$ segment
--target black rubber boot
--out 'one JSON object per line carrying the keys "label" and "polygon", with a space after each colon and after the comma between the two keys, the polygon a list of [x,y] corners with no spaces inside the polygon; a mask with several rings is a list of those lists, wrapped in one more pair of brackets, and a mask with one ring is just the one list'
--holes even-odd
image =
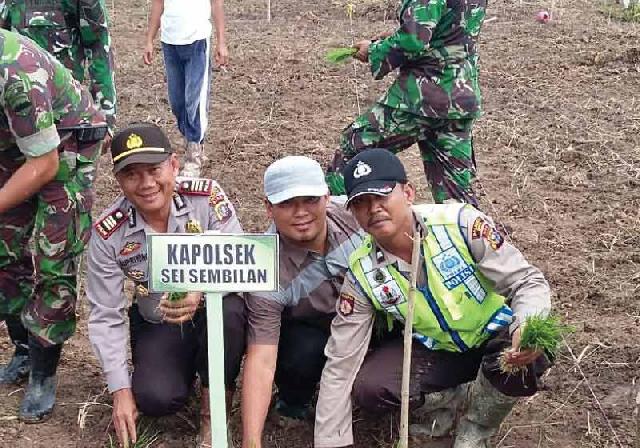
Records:
{"label": "black rubber boot", "polygon": [[62,348],[62,344],[45,347],[34,337],[29,335],[29,347],[31,359],[31,370],[29,378],[29,382],[21,405],[19,417],[22,422],[29,423],[39,423],[49,418],[53,409],[55,403],[57,382],[56,376],[56,372]]}
{"label": "black rubber boot", "polygon": [[0,320],[4,320],[7,326],[8,332],[12,341],[15,346],[15,350],[13,356],[7,365],[0,367],[0,384],[9,384],[16,383],[26,378],[29,374],[30,366],[30,362],[28,344],[28,333],[22,324],[19,315],[0,315]]}

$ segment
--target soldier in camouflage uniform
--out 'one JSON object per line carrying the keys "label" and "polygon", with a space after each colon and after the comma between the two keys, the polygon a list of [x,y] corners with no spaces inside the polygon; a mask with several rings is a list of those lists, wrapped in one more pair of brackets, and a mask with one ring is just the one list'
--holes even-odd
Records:
{"label": "soldier in camouflage uniform", "polygon": [[471,132],[474,121],[481,114],[481,95],[478,82],[478,69],[477,40],[486,10],[486,0],[401,0],[398,11],[399,29],[377,40],[358,42],[356,58],[369,63],[374,78],[379,80],[398,67],[400,75],[385,94],[367,111],[346,128],[341,137],[340,147],[329,171],[328,180],[334,193],[341,193],[341,178],[332,174],[340,171],[345,162],[361,151],[370,148],[385,148],[396,153],[417,142],[421,152],[425,171],[435,202],[439,203],[453,199],[477,205],[477,201],[471,186],[475,171]]}
{"label": "soldier in camouflage uniform", "polygon": [[113,72],[113,61],[110,36],[108,30],[108,18],[104,0],[0,0],[0,27],[16,31],[33,39],[38,45],[51,53],[67,68],[72,71],[74,78],[80,82],[85,80],[85,66],[88,68],[91,94],[106,116],[111,131],[115,125],[116,99]]}
{"label": "soldier in camouflage uniform", "polygon": [[15,33],[0,29],[0,319],[5,321],[16,350],[9,364],[0,368],[0,384],[15,383],[29,374],[29,382],[20,410],[20,419],[27,422],[39,422],[51,413],[55,400],[55,374],[63,342],[75,332],[75,314],[77,261],[89,238],[91,226],[90,212],[93,201],[92,183],[95,177],[95,166],[107,129],[105,117],[94,104],[88,91],[82,87],[60,63],[30,40]]}

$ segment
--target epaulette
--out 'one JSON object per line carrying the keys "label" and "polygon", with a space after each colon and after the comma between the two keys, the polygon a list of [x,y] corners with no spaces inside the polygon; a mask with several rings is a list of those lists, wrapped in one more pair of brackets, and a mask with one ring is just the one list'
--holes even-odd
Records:
{"label": "epaulette", "polygon": [[125,212],[120,209],[116,209],[107,215],[95,224],[94,227],[96,230],[104,240],[108,239],[118,228],[128,220],[128,216]]}
{"label": "epaulette", "polygon": [[208,179],[189,179],[187,180],[180,180],[178,187],[177,192],[181,194],[192,195],[199,195],[206,196],[210,195],[212,188],[213,184],[212,180]]}

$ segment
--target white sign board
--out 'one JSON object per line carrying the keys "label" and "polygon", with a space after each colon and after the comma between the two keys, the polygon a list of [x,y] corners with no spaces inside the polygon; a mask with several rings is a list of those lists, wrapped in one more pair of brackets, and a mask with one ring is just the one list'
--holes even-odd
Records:
{"label": "white sign board", "polygon": [[259,292],[276,291],[278,287],[278,236],[274,234],[224,234],[216,233],[194,234],[164,234],[149,234],[147,238],[150,273],[150,289],[154,292],[187,292],[194,291],[206,293],[209,383],[212,443],[212,448],[228,448],[227,435],[224,372],[224,359],[220,356],[224,351],[222,292]]}

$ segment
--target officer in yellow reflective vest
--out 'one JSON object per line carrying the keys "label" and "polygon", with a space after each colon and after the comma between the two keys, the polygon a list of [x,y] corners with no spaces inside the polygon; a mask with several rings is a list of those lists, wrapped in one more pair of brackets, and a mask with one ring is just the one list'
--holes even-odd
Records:
{"label": "officer in yellow reflective vest", "polygon": [[[421,240],[413,334],[410,406],[413,417],[421,422],[410,426],[411,432],[437,438],[455,436],[454,448],[484,448],[520,396],[532,396],[537,390],[537,380],[550,364],[543,353],[518,349],[523,321],[530,315],[546,315],[550,308],[550,289],[541,271],[527,262],[521,253],[498,232],[489,218],[466,203],[414,205],[415,189],[408,181],[404,167],[397,157],[387,150],[376,149],[359,153],[343,170],[348,198],[347,206],[368,235],[350,257],[350,266],[341,293],[326,350],[327,360],[322,377],[316,413],[315,446],[319,448],[353,445],[351,422],[352,396],[362,410],[381,413],[400,406],[403,348],[402,339],[390,339],[367,354],[375,314],[385,315],[389,324],[403,323],[407,312],[413,236],[416,231]],[[526,368],[521,374],[509,375],[501,370],[498,358],[506,349],[508,363]],[[456,416],[463,408],[463,412],[456,426]]]}

